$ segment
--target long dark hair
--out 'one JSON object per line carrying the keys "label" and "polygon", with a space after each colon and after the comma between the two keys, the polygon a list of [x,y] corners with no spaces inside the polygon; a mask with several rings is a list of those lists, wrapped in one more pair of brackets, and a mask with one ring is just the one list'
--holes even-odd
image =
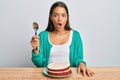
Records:
{"label": "long dark hair", "polygon": [[65,26],[65,30],[71,30],[70,24],[69,21],[69,14],[68,9],[65,3],[58,1],[56,2],[51,6],[49,14],[49,18],[48,25],[46,29],[46,30],[50,32],[54,31],[54,27],[53,23],[50,18],[50,16],[52,16],[54,8],[59,7],[57,6],[61,7],[65,8],[65,9],[67,13],[68,18]]}

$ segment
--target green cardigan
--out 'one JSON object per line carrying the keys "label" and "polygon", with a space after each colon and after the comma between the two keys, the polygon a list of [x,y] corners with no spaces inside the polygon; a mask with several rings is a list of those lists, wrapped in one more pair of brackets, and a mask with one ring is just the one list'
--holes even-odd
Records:
{"label": "green cardigan", "polygon": [[[47,67],[49,58],[50,52],[52,46],[49,42],[48,37],[48,31],[44,31],[40,32],[38,36],[39,36],[40,40],[39,54],[38,52],[38,54],[34,54],[34,52],[32,49],[32,62],[38,67]],[[73,30],[72,42],[70,46],[70,56],[69,54],[70,66],[73,67],[77,67],[79,63],[79,62],[83,62],[86,66],[86,62],[83,61],[83,49],[82,42],[79,32],[75,30]]]}

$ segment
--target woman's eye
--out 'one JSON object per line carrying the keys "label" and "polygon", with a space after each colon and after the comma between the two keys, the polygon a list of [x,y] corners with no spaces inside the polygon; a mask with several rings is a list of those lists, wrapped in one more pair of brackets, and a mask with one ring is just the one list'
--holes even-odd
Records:
{"label": "woman's eye", "polygon": [[62,17],[66,17],[66,15],[62,15]]}
{"label": "woman's eye", "polygon": [[57,17],[57,15],[53,15],[53,17]]}

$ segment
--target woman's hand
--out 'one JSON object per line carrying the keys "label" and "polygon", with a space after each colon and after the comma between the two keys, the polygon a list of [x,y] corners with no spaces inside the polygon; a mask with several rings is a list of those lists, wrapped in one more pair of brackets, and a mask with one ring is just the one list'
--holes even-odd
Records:
{"label": "woman's hand", "polygon": [[80,62],[78,66],[77,71],[78,73],[82,73],[83,76],[87,76],[86,75],[89,77],[94,76],[95,73],[91,70],[87,68],[86,67],[84,63]]}
{"label": "woman's hand", "polygon": [[39,37],[35,35],[35,37],[34,35],[31,39],[31,44],[34,50],[34,53],[37,54],[38,52],[38,47],[40,43],[39,42]]}

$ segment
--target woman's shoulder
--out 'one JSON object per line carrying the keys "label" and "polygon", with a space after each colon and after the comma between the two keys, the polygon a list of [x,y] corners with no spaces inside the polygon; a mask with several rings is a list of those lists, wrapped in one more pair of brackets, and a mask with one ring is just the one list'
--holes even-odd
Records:
{"label": "woman's shoulder", "polygon": [[80,35],[80,32],[76,30],[73,30],[73,34],[76,35]]}
{"label": "woman's shoulder", "polygon": [[42,31],[38,34],[41,35],[47,35],[48,33],[49,32],[45,30],[43,31]]}
{"label": "woman's shoulder", "polygon": [[77,41],[81,40],[81,38],[80,31],[74,30],[73,31],[73,40]]}

